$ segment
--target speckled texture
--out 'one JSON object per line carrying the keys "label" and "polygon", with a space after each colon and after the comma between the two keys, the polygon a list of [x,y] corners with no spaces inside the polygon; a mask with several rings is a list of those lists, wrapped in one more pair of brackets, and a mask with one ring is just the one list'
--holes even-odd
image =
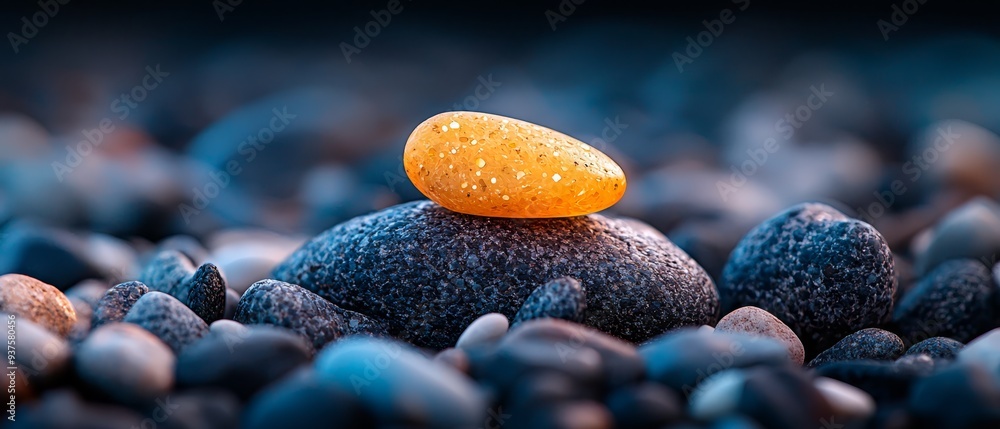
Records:
{"label": "speckled texture", "polygon": [[452,210],[463,213],[498,217],[531,218],[575,216],[593,213],[609,207],[621,198],[626,188],[624,172],[611,158],[581,141],[553,130],[521,120],[477,112],[445,112],[432,117],[417,126],[407,141],[403,157],[405,171],[417,189],[430,199]]}
{"label": "speckled texture", "polygon": [[149,288],[141,282],[134,281],[118,284],[107,291],[97,304],[92,314],[91,329],[93,330],[106,323],[119,322],[123,320],[125,316],[140,297],[149,292]]}
{"label": "speckled texture", "polygon": [[912,343],[934,336],[944,336],[963,342],[967,342],[994,327],[995,310],[993,300],[997,292],[989,269],[978,261],[967,259],[961,259],[942,262],[900,300],[894,313],[893,324],[900,335]]}
{"label": "speckled texture", "polygon": [[571,277],[562,277],[548,282],[534,290],[522,306],[513,319],[512,327],[527,320],[547,317],[567,320],[579,323],[583,322],[586,308],[586,293],[578,280]]}
{"label": "speckled texture", "polygon": [[745,236],[731,254],[724,270],[719,292],[724,312],[748,305],[759,307],[778,317],[795,332],[804,345],[807,355],[813,355],[833,344],[845,335],[859,329],[887,322],[891,315],[896,281],[892,255],[883,237],[867,223],[849,218],[827,205],[811,203],[797,205],[758,225]]}
{"label": "speckled texture", "polygon": [[895,360],[903,354],[905,349],[903,342],[897,335],[885,330],[876,328],[867,328],[846,336],[834,345],[821,353],[808,363],[808,367],[817,367],[828,363],[855,360]]}
{"label": "speckled texture", "polygon": [[28,276],[17,274],[7,274],[0,277],[0,312],[5,312],[32,321],[64,338],[69,334],[77,318],[73,306],[63,293],[55,287]]}
{"label": "speckled texture", "polygon": [[959,351],[964,347],[963,343],[950,338],[942,337],[933,337],[922,341],[913,345],[906,351],[905,355],[916,355],[923,354],[935,359],[953,359],[957,358]]}
{"label": "speckled texture", "polygon": [[175,298],[162,292],[152,291],[143,295],[132,307],[125,317],[124,322],[136,324],[157,336],[173,350],[175,354],[180,353],[183,349],[196,341],[208,332],[208,325],[192,311]]}
{"label": "speckled texture", "polygon": [[470,322],[483,313],[498,312],[512,318],[536,286],[550,279],[571,275],[587,286],[587,312],[584,323],[633,342],[641,342],[675,327],[714,323],[718,315],[718,300],[715,286],[702,268],[669,241],[634,229],[626,222],[597,215],[556,219],[510,219],[481,217],[458,214],[426,200],[396,206],[340,224],[314,238],[275,269],[275,277],[314,291],[338,305],[385,320],[391,334],[420,346],[441,349],[451,346]]}
{"label": "speckled texture", "polygon": [[321,297],[297,285],[269,279],[254,283],[244,294],[238,304],[234,321],[246,324],[265,324],[287,328],[305,337],[317,351],[322,349],[327,343],[348,335],[356,334],[376,336],[386,336],[386,328],[382,323],[357,312],[345,310],[325,300]]}
{"label": "speckled texture", "polygon": [[196,269],[188,258],[176,250],[167,250],[159,252],[149,263],[140,276],[140,280],[152,290],[163,292],[173,296],[193,310],[208,323],[222,318],[225,308],[225,300],[226,286],[225,281],[217,267],[210,263],[203,264]]}
{"label": "speckled texture", "polygon": [[715,327],[715,332],[724,332],[741,333],[753,336],[762,336],[774,339],[782,343],[788,350],[790,360],[799,365],[803,365],[805,357],[803,345],[793,331],[786,325],[773,315],[758,307],[748,306],[734,310],[722,318]]}

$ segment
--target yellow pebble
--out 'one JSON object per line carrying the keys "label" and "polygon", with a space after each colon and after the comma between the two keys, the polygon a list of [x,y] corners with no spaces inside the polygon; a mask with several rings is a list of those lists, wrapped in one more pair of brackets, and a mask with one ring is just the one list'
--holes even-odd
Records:
{"label": "yellow pebble", "polygon": [[623,170],[608,156],[578,140],[553,130],[521,120],[476,112],[446,112],[431,117],[416,127],[407,140],[403,158],[405,171],[412,182],[428,198],[453,211],[475,215],[516,218],[538,218],[579,216],[603,210],[615,204],[624,194],[626,182]]}

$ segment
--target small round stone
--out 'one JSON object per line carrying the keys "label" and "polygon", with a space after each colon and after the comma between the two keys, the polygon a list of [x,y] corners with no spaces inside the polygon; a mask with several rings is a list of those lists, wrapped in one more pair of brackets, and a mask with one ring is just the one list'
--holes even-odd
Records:
{"label": "small round stone", "polygon": [[34,322],[65,338],[70,332],[76,321],[76,314],[72,305],[63,293],[53,286],[28,276],[17,274],[7,274],[0,277],[0,311]]}
{"label": "small round stone", "polygon": [[570,277],[561,277],[546,283],[533,291],[513,319],[513,326],[528,320],[547,317],[567,320],[578,323],[582,323],[584,319],[584,313],[586,309],[586,297],[583,287],[577,279]]}
{"label": "small round stone", "polygon": [[165,293],[153,291],[143,295],[131,308],[123,320],[124,322],[133,323],[152,333],[169,346],[175,353],[179,353],[185,348],[196,341],[208,332],[208,325],[192,311],[175,298]]}
{"label": "small round stone", "polygon": [[901,336],[912,342],[917,342],[930,337],[943,336],[964,342],[986,332],[995,326],[996,309],[993,300],[997,293],[990,270],[978,261],[969,259],[956,259],[940,263],[900,300],[894,311],[893,322]]}
{"label": "small round stone", "polygon": [[268,326],[254,326],[243,336],[209,334],[197,341],[178,355],[176,374],[178,387],[221,388],[232,392],[244,400],[248,399],[261,388],[309,362],[313,353],[310,345],[301,336],[287,329]]}
{"label": "small round stone", "polygon": [[1000,204],[986,197],[978,197],[949,212],[932,230],[927,249],[919,254],[916,262],[918,274],[925,275],[945,261],[956,259],[968,259],[988,261],[992,264],[1000,254]]}
{"label": "small round stone", "polygon": [[858,388],[844,382],[830,378],[824,377],[818,377],[813,381],[814,385],[831,406],[838,417],[843,417],[847,419],[866,419],[876,412],[876,404],[873,398],[866,392]]}
{"label": "small round stone", "polygon": [[965,345],[961,342],[945,337],[932,337],[913,345],[906,351],[905,355],[916,355],[923,354],[935,359],[953,359],[957,358],[960,351]]}
{"label": "small round stone", "polygon": [[137,281],[132,281],[119,284],[106,291],[104,295],[98,302],[92,314],[91,329],[95,329],[100,326],[106,323],[121,322],[137,300],[150,291],[148,287],[142,283]]}
{"label": "small round stone", "polygon": [[504,315],[497,313],[489,313],[478,318],[469,325],[458,339],[455,347],[463,349],[494,343],[504,336],[509,328],[508,319]]}
{"label": "small round stone", "polygon": [[626,188],[625,173],[611,158],[581,141],[553,130],[521,120],[477,112],[445,112],[432,117],[417,126],[407,141],[403,157],[404,168],[411,181],[425,196],[447,208],[457,212],[484,216],[522,218],[567,217],[598,212],[611,206],[621,198]]}
{"label": "small round stone", "polygon": [[809,356],[827,348],[845,335],[862,328],[887,322],[891,315],[896,283],[892,254],[881,234],[868,224],[848,217],[827,205],[810,203],[797,205],[758,225],[745,236],[733,251],[725,268],[719,290],[723,311],[731,311],[739,307],[750,305],[762,308],[786,323],[797,334]]}
{"label": "small round stone", "polygon": [[138,326],[126,323],[109,323],[98,328],[80,344],[75,359],[76,368],[80,376],[86,383],[118,401],[125,403],[143,403],[168,394],[174,383],[174,371],[175,357],[170,348],[156,337]]}
{"label": "small round stone", "polygon": [[289,329],[306,338],[315,350],[321,350],[326,344],[342,337],[356,334],[378,336],[384,336],[386,331],[381,323],[362,314],[344,309],[297,285],[269,279],[260,281],[254,284],[244,293],[238,305],[234,320],[247,325],[258,324],[273,325]]}
{"label": "small round stone", "polygon": [[715,332],[727,332],[742,333],[754,336],[760,336],[772,338],[784,344],[788,350],[789,358],[795,363],[800,365],[804,364],[804,349],[802,343],[790,328],[773,315],[758,307],[748,306],[734,310],[722,318],[715,327]]}
{"label": "small round stone", "polygon": [[822,352],[809,362],[808,367],[816,367],[832,362],[869,359],[874,360],[894,360],[900,357],[906,349],[901,338],[891,332],[876,328],[867,328],[854,333],[847,336],[828,349]]}
{"label": "small round stone", "polygon": [[342,308],[360,311],[387,324],[390,334],[420,347],[441,349],[453,346],[465,328],[480,315],[496,311],[512,318],[537,285],[570,274],[587,286],[587,312],[583,323],[632,342],[642,342],[673,328],[714,323],[718,315],[717,291],[709,276],[691,258],[666,239],[637,231],[627,222],[598,215],[552,219],[508,219],[461,215],[426,200],[399,205],[340,224],[312,239],[275,269],[275,278],[303,286]]}
{"label": "small round stone", "polygon": [[431,361],[415,350],[401,343],[367,337],[354,337],[337,342],[326,348],[317,356],[315,364],[319,380],[348,391],[355,395],[365,407],[373,412],[379,427],[413,426],[427,428],[440,428],[477,427],[485,421],[487,405],[474,382],[450,367]]}

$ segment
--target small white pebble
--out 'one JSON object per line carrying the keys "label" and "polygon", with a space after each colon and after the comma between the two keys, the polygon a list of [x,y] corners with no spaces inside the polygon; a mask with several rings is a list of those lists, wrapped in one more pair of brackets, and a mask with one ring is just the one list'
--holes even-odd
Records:
{"label": "small white pebble", "polygon": [[495,342],[505,335],[509,327],[509,321],[503,314],[497,313],[489,313],[478,318],[471,323],[464,331],[461,335],[456,344],[457,348],[465,349],[476,346]]}

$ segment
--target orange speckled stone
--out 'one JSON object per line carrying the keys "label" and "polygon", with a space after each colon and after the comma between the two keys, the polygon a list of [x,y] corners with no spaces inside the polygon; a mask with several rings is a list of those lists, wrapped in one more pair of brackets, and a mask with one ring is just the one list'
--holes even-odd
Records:
{"label": "orange speckled stone", "polygon": [[581,141],[553,130],[521,120],[476,112],[446,112],[434,116],[419,124],[407,140],[403,158],[405,171],[412,182],[428,198],[453,211],[476,215],[515,218],[538,218],[578,216],[600,211],[613,205],[623,196],[626,186],[624,172],[611,158]]}

